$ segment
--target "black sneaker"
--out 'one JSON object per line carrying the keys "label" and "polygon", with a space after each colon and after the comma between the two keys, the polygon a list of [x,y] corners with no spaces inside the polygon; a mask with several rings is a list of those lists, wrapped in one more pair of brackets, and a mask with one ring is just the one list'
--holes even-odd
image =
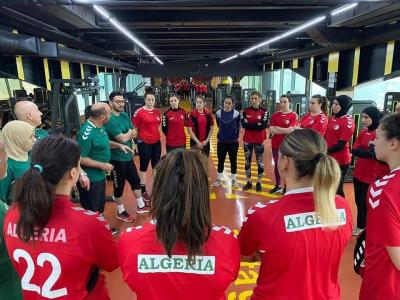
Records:
{"label": "black sneaker", "polygon": [[271,194],[281,194],[282,192],[283,191],[281,186],[276,186],[268,192]]}
{"label": "black sneaker", "polygon": [[136,219],[131,216],[124,210],[122,213],[117,213],[116,219],[117,218],[119,220],[129,223],[131,223],[135,221],[135,220]]}
{"label": "black sneaker", "polygon": [[248,181],[245,186],[243,186],[242,190],[244,191],[248,190],[252,188],[252,182],[250,182]]}
{"label": "black sneaker", "polygon": [[118,230],[115,228],[110,228],[112,235],[114,236],[118,234]]}
{"label": "black sneaker", "polygon": [[256,190],[257,192],[261,192],[262,191],[262,187],[260,182],[257,182],[256,186]]}

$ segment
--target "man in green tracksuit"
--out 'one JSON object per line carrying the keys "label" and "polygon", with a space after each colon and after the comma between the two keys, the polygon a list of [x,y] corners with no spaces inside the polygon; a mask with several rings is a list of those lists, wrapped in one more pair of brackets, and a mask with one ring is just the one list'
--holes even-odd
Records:
{"label": "man in green tracksuit", "polygon": [[36,139],[39,140],[43,138],[48,136],[49,134],[48,132],[38,127],[42,124],[41,115],[42,117],[42,112],[40,112],[36,104],[30,101],[20,101],[15,104],[14,111],[14,113],[17,119],[28,123],[35,128],[36,128],[35,133]]}
{"label": "man in green tracksuit", "polygon": [[89,110],[89,118],[82,126],[78,134],[77,140],[81,148],[81,164],[83,168],[90,180],[90,188],[86,189],[78,182],[78,188],[80,196],[80,201],[83,208],[94,211],[103,212],[105,203],[106,173],[113,171],[113,165],[109,163],[111,156],[110,147],[120,149],[124,152],[133,151],[125,145],[110,141],[104,126],[109,121],[110,115],[110,106],[105,103],[94,103]]}

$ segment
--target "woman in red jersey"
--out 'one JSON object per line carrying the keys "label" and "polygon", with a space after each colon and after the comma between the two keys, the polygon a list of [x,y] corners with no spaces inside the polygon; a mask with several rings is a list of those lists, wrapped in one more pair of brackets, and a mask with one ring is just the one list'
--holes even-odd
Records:
{"label": "woman in red jersey", "polygon": [[213,118],[210,112],[205,108],[206,102],[204,96],[200,95],[196,97],[196,108],[191,111],[188,117],[188,130],[191,138],[190,143],[192,149],[197,149],[207,156],[209,156],[210,150],[210,141],[212,134],[214,122]]}
{"label": "woman in red jersey", "polygon": [[97,213],[74,206],[70,199],[70,194],[82,171],[80,167],[80,152],[79,145],[74,141],[58,135],[54,135],[40,140],[34,146],[31,159],[32,165],[17,182],[15,203],[9,210],[4,221],[4,232],[7,249],[16,270],[21,279],[24,299],[109,299],[105,285],[104,276],[99,274],[99,269],[103,269],[109,272],[113,271],[118,265],[116,245],[112,238],[111,232],[103,217]]}
{"label": "woman in red jersey", "polygon": [[343,188],[344,179],[351,162],[350,148],[349,143],[353,135],[355,129],[355,125],[352,117],[347,114],[352,105],[352,99],[344,94],[334,99],[332,107],[332,117],[329,121],[325,136],[328,147],[328,153],[334,158],[335,158],[339,165],[341,170],[341,178],[338,189],[338,195],[345,196]]}
{"label": "woman in red jersey", "polygon": [[359,134],[353,146],[352,153],[357,159],[353,173],[353,179],[355,199],[357,207],[357,228],[353,230],[353,235],[357,235],[364,229],[366,224],[367,202],[366,198],[369,186],[377,179],[389,173],[389,169],[387,165],[379,162],[376,160],[374,151],[372,146],[376,136],[376,130],[379,125],[379,121],[381,117],[381,113],[377,107],[366,107],[361,114],[361,121],[364,128]]}
{"label": "woman in red jersey", "polygon": [[389,174],[374,182],[370,186],[367,198],[367,217],[365,250],[365,267],[360,294],[360,300],[372,300],[385,299],[396,300],[400,299],[400,188],[400,114],[393,114],[382,119],[376,132],[375,147],[376,158],[387,163],[391,171]]}
{"label": "woman in red jersey", "polygon": [[277,165],[278,159],[279,148],[286,135],[293,131],[296,127],[297,119],[297,114],[291,110],[290,106],[292,102],[290,95],[282,95],[280,98],[280,111],[274,113],[271,118],[269,130],[269,134],[273,134],[271,142],[271,145],[274,162],[275,183],[275,187],[270,191],[271,194],[282,193],[281,180],[279,174]]}
{"label": "woman in red jersey", "polygon": [[223,226],[213,226],[211,220],[209,189],[207,170],[207,162],[202,154],[191,150],[177,149],[166,156],[157,167],[154,180],[153,205],[150,213],[155,221],[135,228],[129,228],[126,233],[122,234],[119,243],[119,260],[124,280],[136,294],[139,300],[173,300],[180,299],[203,300],[219,300],[226,299],[225,291],[238,275],[240,260],[238,243],[231,230]]}
{"label": "woman in red jersey", "polygon": [[159,110],[155,108],[155,96],[153,91],[151,88],[147,88],[144,96],[145,101],[145,105],[136,111],[132,119],[134,125],[138,131],[138,149],[140,161],[140,173],[139,171],[141,190],[143,195],[147,200],[148,196],[145,188],[146,174],[150,160],[153,170],[161,158],[161,146],[159,129],[161,122],[161,115]]}
{"label": "woman in red jersey", "polygon": [[279,200],[272,200],[266,204],[259,203],[250,209],[238,237],[242,255],[249,256],[258,252],[262,261],[256,286],[251,300],[265,299],[316,300],[340,300],[340,288],[338,282],[338,275],[339,263],[347,243],[351,236],[351,214],[349,206],[345,199],[335,194],[340,178],[340,169],[336,161],[328,155],[325,141],[316,131],[309,129],[299,129],[289,134],[282,143],[280,148],[278,166],[282,178],[286,183],[287,193]]}
{"label": "woman in red jersey", "polygon": [[187,116],[185,110],[179,107],[179,96],[173,92],[169,97],[170,107],[163,115],[162,126],[162,130],[166,137],[166,149],[167,153],[168,153],[178,148],[186,148],[186,139],[185,128]]}
{"label": "woman in red jersey", "polygon": [[318,94],[311,97],[309,101],[309,112],[303,116],[299,123],[299,128],[311,128],[315,130],[324,136],[328,123],[328,117],[327,119],[328,111],[328,102],[327,98]]}

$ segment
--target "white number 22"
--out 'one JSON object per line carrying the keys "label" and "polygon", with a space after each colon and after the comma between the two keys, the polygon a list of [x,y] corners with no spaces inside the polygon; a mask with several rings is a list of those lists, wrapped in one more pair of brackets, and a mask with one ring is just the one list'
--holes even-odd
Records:
{"label": "white number 22", "polygon": [[39,286],[30,282],[34,274],[35,270],[35,265],[33,260],[29,253],[22,249],[16,249],[13,253],[13,257],[17,263],[22,258],[26,261],[27,265],[27,269],[21,280],[22,289],[35,292],[44,297],[49,299],[53,299],[68,295],[67,288],[56,289],[58,290],[52,290],[52,288],[57,281],[61,273],[61,266],[59,261],[55,255],[48,253],[41,253],[37,258],[37,266],[43,267],[46,261],[50,262],[52,267],[52,271],[50,275],[44,283],[42,287]]}

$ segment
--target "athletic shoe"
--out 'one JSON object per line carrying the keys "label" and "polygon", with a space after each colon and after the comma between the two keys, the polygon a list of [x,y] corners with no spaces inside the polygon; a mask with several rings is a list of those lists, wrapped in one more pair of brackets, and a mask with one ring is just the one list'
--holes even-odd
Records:
{"label": "athletic shoe", "polygon": [[283,191],[281,186],[276,185],[276,186],[268,192],[271,194],[282,194]]}
{"label": "athletic shoe", "polygon": [[137,206],[137,213],[140,214],[145,214],[149,212],[149,208],[145,206],[141,208]]}
{"label": "athletic shoe", "polygon": [[233,187],[231,188],[237,188],[235,189],[239,188],[239,186],[236,180],[232,180],[231,186]]}
{"label": "athletic shoe", "polygon": [[118,230],[115,228],[110,228],[112,235],[114,236],[118,234]]}
{"label": "athletic shoe", "polygon": [[357,236],[362,232],[363,232],[364,229],[360,228],[356,227],[358,228],[353,229],[352,234],[352,236]]}
{"label": "athletic shoe", "polygon": [[116,218],[119,220],[129,223],[131,223],[135,221],[135,219],[131,216],[124,210],[123,212],[119,213],[118,212]]}
{"label": "athletic shoe", "polygon": [[244,191],[248,190],[252,188],[252,183],[248,181],[245,186],[243,186],[242,190]]}
{"label": "athletic shoe", "polygon": [[218,187],[222,185],[222,183],[220,179],[218,179],[213,183],[212,184],[213,187]]}
{"label": "athletic shoe", "polygon": [[262,187],[260,182],[257,182],[256,186],[256,190],[257,192],[261,192],[262,191]]}
{"label": "athletic shoe", "polygon": [[149,207],[150,205],[151,196],[146,192],[144,192],[143,194],[142,192],[142,197],[146,207]]}

